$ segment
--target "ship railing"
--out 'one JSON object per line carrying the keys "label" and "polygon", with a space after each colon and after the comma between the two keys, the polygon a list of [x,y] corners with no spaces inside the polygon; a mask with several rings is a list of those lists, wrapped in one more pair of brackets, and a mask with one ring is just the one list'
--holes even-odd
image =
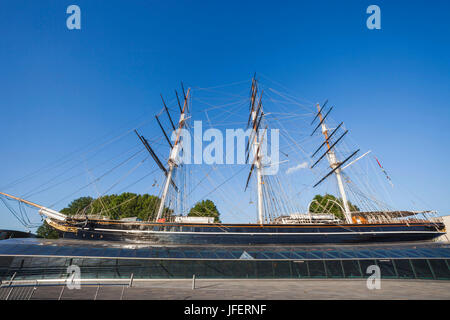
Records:
{"label": "ship railing", "polygon": [[313,218],[305,217],[303,218],[286,216],[282,216],[274,219],[271,223],[276,224],[319,224],[317,223],[322,224],[342,223],[342,220],[335,218],[337,219],[321,218]]}
{"label": "ship railing", "polygon": [[[443,219],[437,215],[435,211],[384,211],[362,212],[356,211],[358,212],[351,212],[353,223],[358,224],[378,224],[401,223],[442,223]],[[288,216],[281,216],[273,220],[272,223],[291,224],[344,224],[343,220],[337,218],[335,219],[323,219],[319,216],[330,215],[330,213],[315,213],[313,214],[305,214],[304,217],[302,215]]]}
{"label": "ship railing", "polygon": [[442,218],[438,217],[436,211],[375,211],[373,212],[351,212],[353,220],[359,220],[358,223],[397,223],[401,222],[408,223],[428,223],[432,222],[439,223],[443,221]]}
{"label": "ship railing", "polygon": [[[84,219],[93,220],[108,220],[112,219],[108,216],[99,214],[92,214],[88,215],[80,214],[74,214],[76,215],[72,215],[69,217],[74,219],[81,220],[86,220]],[[172,217],[168,217],[164,218],[164,222],[168,222],[172,223],[176,222],[175,219],[175,217],[171,216]],[[125,221],[133,221],[135,220],[126,220],[126,218],[122,220]],[[136,218],[134,217],[129,217],[132,218]],[[135,221],[140,221],[141,220],[137,220]],[[116,220],[120,220],[122,219],[118,219]]]}

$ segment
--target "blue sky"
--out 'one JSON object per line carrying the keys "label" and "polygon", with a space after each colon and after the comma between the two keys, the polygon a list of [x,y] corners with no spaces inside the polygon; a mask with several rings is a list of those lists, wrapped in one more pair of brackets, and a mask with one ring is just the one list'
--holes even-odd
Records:
{"label": "blue sky", "polygon": [[[160,93],[170,97],[181,80],[188,86],[208,87],[250,79],[255,71],[281,83],[297,96],[314,102],[329,99],[335,105],[334,118],[344,120],[354,139],[365,149],[374,149],[395,181],[406,186],[442,214],[449,214],[448,183],[450,176],[447,165],[449,156],[450,82],[450,25],[448,21],[449,1],[120,1],[43,1],[1,1],[0,6],[0,93],[1,126],[0,185],[4,185],[86,145],[91,141],[122,130],[127,126],[153,117],[161,108]],[[82,30],[66,29],[66,7],[75,3],[81,8]],[[365,8],[376,3],[381,9],[381,30],[367,30]],[[1,227],[21,228],[2,205],[0,211]],[[58,190],[33,199],[47,205],[64,193]],[[34,186],[25,184],[4,191],[20,194]],[[143,131],[151,135],[156,126],[154,122]]]}

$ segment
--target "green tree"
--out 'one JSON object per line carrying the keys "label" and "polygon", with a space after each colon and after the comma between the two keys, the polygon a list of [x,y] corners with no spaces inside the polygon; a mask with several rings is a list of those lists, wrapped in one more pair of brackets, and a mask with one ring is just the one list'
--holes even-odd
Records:
{"label": "green tree", "polygon": [[60,238],[57,230],[52,227],[45,221],[44,221],[42,225],[38,228],[36,233],[39,238],[54,239]]}
{"label": "green tree", "polygon": [[[344,213],[341,207],[343,207],[343,202],[341,198],[337,198],[330,194],[325,194],[324,196],[320,195],[316,195],[312,200],[316,200],[311,203],[309,211],[312,213],[323,213],[325,212],[334,214],[338,218],[344,220]],[[358,207],[354,205],[349,201],[348,202],[349,207],[352,212],[360,211]]]}
{"label": "green tree", "polygon": [[196,203],[192,209],[191,207],[190,213],[189,211],[188,216],[197,217],[214,217],[214,222],[216,222],[220,223],[220,214],[218,210],[213,201],[209,200],[203,200],[201,201]]}
{"label": "green tree", "polygon": [[71,216],[69,215],[82,214],[89,214],[90,206],[90,205],[94,200],[93,198],[88,196],[89,197],[81,197],[72,201],[67,207],[59,211],[62,213]]}
{"label": "green tree", "polygon": [[[123,193],[119,195],[109,195],[101,197],[93,201],[90,210],[90,214],[96,214],[105,215],[112,219],[118,219],[130,217],[136,217],[142,220],[151,220],[155,219],[160,202],[160,198],[156,196],[147,194],[139,195],[132,193]],[[172,209],[165,208],[163,212],[163,216],[168,216],[174,213]]]}
{"label": "green tree", "polygon": [[[160,198],[156,196],[147,194],[140,195],[126,192],[119,195],[108,195],[95,199],[91,197],[81,197],[74,200],[65,208],[59,211],[69,216],[77,214],[92,215],[102,215],[107,216],[111,219],[120,219],[130,217],[136,217],[144,221],[155,219],[160,202]],[[45,222],[39,227],[37,232],[44,238],[57,237],[57,231]],[[166,217],[173,215],[173,210],[166,207],[163,212],[163,216]]]}

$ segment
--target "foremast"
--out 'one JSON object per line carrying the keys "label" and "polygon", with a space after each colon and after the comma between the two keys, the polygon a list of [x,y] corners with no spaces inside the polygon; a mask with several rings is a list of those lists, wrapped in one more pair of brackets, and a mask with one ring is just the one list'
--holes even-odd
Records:
{"label": "foremast", "polygon": [[190,92],[190,88],[188,88],[187,92],[184,98],[184,102],[183,106],[181,110],[178,126],[176,133],[176,139],[171,149],[170,154],[168,161],[169,168],[168,168],[165,181],[160,203],[156,218],[156,221],[160,220],[162,216],[164,208],[165,202],[172,179],[174,169],[178,166],[176,160],[178,157],[181,148],[180,139],[181,132],[185,124],[187,107]]}

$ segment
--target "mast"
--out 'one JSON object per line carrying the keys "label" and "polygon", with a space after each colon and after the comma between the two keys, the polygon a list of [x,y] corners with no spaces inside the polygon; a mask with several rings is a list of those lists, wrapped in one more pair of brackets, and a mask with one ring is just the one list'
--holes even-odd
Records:
{"label": "mast", "polygon": [[[263,224],[264,222],[263,194],[262,167],[262,159],[261,148],[262,140],[258,135],[258,130],[261,120],[263,116],[261,98],[262,100],[262,93],[261,91],[259,102],[256,107],[255,102],[258,89],[257,86],[257,80],[253,76],[251,90],[250,113],[248,125],[252,124],[252,130],[249,141],[252,140],[251,147],[253,151],[254,157],[254,161],[251,168],[247,181],[247,186],[253,170],[256,166],[257,199],[257,215],[259,224]],[[247,147],[248,154],[247,155],[247,160],[250,153]]]}
{"label": "mast", "polygon": [[[337,141],[330,146],[330,138],[337,130],[342,124],[342,123],[333,131],[331,135],[327,134],[329,130],[326,125],[325,120],[332,108],[323,116],[321,106],[317,104],[318,113],[316,117],[313,121],[318,117],[320,122],[316,128],[311,135],[313,134],[320,125],[323,136],[324,134],[325,141],[322,145],[314,154],[325,144],[327,148],[325,153],[332,171],[315,185],[316,186],[332,173],[334,173],[336,177],[338,188],[341,198],[343,202],[344,210],[344,215],[347,223],[352,223],[351,216],[351,211],[348,203],[348,199],[346,193],[342,177],[342,170],[341,166],[346,162],[360,150],[358,150],[355,152],[343,162],[338,161],[336,154],[333,147],[337,144],[348,131],[346,131],[336,140]],[[322,156],[316,162],[312,167],[313,167],[321,160]],[[324,105],[325,107],[326,101]]]}
{"label": "mast", "polygon": [[[170,184],[172,180],[173,171],[177,166],[176,160],[178,156],[180,149],[180,141],[179,143],[180,138],[181,130],[184,126],[186,118],[185,119],[185,114],[190,92],[190,88],[189,88],[184,98],[184,103],[183,108],[180,108],[181,112],[179,121],[178,126],[176,138],[175,142],[171,148],[170,156],[168,160],[169,170],[168,168],[160,204],[157,214],[156,220],[158,221],[162,216],[165,202]],[[178,93],[177,98],[178,100]]]}
{"label": "mast", "polygon": [[[260,151],[261,149],[260,147],[261,141],[258,141],[258,134],[257,129],[254,134],[253,151],[254,149],[256,167],[257,179],[257,183],[258,205],[258,223],[263,224],[264,220],[263,211],[263,201],[262,178],[262,171]],[[256,111],[254,111],[252,115],[252,119],[254,123],[256,120]]]}
{"label": "mast", "polygon": [[0,191],[0,195],[7,197],[26,204],[35,207],[39,209],[39,213],[48,217],[51,218],[61,221],[65,221],[67,217],[66,215],[54,210],[34,203],[24,199],[8,194],[1,192]]}
{"label": "mast", "polygon": [[22,202],[29,205],[37,208],[40,209],[44,208],[43,206],[39,205],[24,199],[17,197],[14,196],[6,193],[0,192],[0,195],[2,195],[9,198],[13,199],[17,201]]}

